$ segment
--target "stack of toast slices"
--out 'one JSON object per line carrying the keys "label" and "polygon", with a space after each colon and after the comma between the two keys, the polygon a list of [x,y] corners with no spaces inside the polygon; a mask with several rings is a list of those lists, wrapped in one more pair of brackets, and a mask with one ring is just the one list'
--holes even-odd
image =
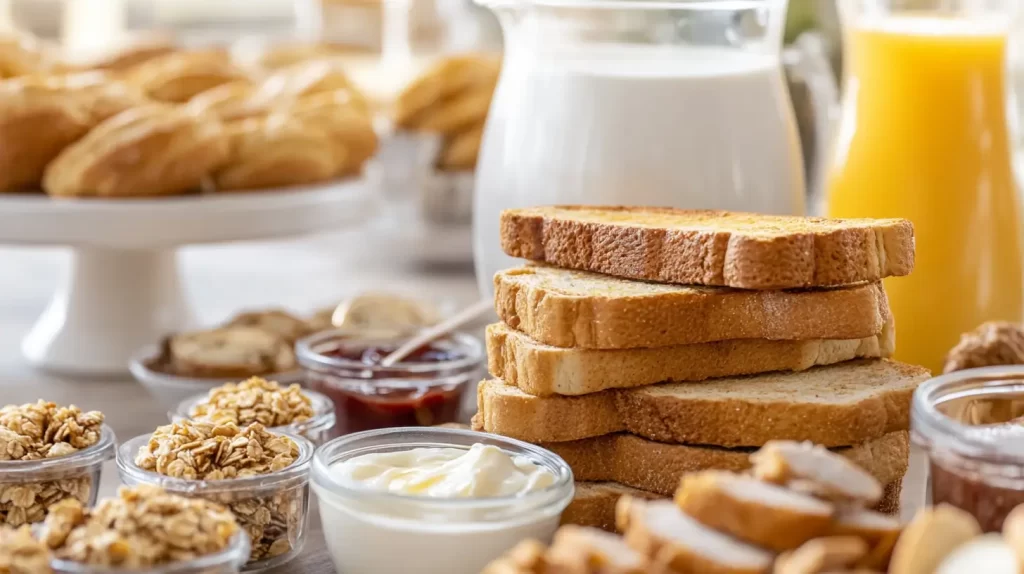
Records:
{"label": "stack of toast slices", "polygon": [[812,441],[849,457],[887,487],[879,511],[898,512],[902,479],[908,467],[910,399],[916,387],[930,376],[926,369],[893,361],[894,323],[880,279],[911,273],[914,255],[913,227],[905,220],[842,220],[653,208],[563,207],[508,210],[501,215],[502,250],[532,263],[495,275],[495,308],[502,322],[487,327],[487,344],[490,379],[480,383],[474,428],[542,445],[566,459],[578,480],[576,498],[564,515],[563,522],[614,529],[614,504],[623,493],[646,499],[672,496],[685,472],[705,469],[744,470],[750,453],[772,440]]}

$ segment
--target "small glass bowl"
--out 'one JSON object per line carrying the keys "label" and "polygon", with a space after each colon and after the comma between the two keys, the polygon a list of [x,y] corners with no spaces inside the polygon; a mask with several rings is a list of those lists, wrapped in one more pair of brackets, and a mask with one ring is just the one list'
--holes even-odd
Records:
{"label": "small glass bowl", "polygon": [[[235,516],[243,530],[261,528],[262,534],[260,540],[251,540],[251,555],[242,571],[255,571],[278,566],[288,562],[299,554],[306,540],[309,512],[309,469],[314,450],[312,442],[294,433],[275,431],[275,434],[287,436],[296,442],[299,448],[299,456],[293,464],[280,471],[253,477],[219,480],[193,480],[171,477],[142,469],[134,461],[140,448],[149,443],[151,434],[141,435],[123,443],[117,448],[117,466],[122,483],[132,487],[141,484],[155,485],[177,494],[202,498],[227,506]],[[272,543],[283,541],[287,548],[278,554],[270,555]],[[270,510],[269,523],[264,520],[266,513],[258,511]]]}
{"label": "small glass bowl", "polygon": [[[408,427],[384,429],[353,434],[335,439],[318,449],[313,460],[312,481],[318,499],[326,542],[336,569],[347,574],[368,574],[378,572],[399,572],[407,569],[411,555],[416,557],[416,572],[420,574],[477,574],[487,564],[524,539],[550,540],[558,526],[562,512],[574,497],[574,481],[572,471],[566,462],[550,451],[524,442],[495,435],[460,429]],[[496,446],[512,456],[524,456],[554,473],[556,481],[547,488],[517,496],[470,499],[443,499],[395,494],[359,487],[335,477],[331,471],[332,465],[366,454],[401,451],[417,448],[454,448],[466,450],[478,443]]]}
{"label": "small glass bowl", "polygon": [[[46,508],[65,498],[75,498],[87,506],[92,506],[96,500],[104,462],[113,458],[116,441],[114,433],[105,423],[101,428],[100,438],[96,444],[65,456],[31,461],[0,461],[0,492],[21,486],[41,487],[42,491],[34,494],[33,502],[28,507],[11,502],[0,501],[0,523],[15,526],[40,522],[45,518]],[[23,517],[11,517],[11,513],[24,513]]]}
{"label": "small glass bowl", "polygon": [[[333,402],[327,397],[320,393],[303,389],[303,393],[310,398],[314,414],[312,418],[305,421],[293,423],[289,425],[269,428],[268,430],[275,433],[290,433],[305,437],[318,446],[332,438],[336,420]],[[172,410],[168,412],[168,418],[172,423],[191,418],[191,410],[197,404],[207,398],[208,393],[201,393],[192,396],[182,401]]]}
{"label": "small glass bowl", "polygon": [[[250,555],[250,541],[244,530],[237,533],[230,541],[228,547],[218,553],[212,554],[189,560],[143,570],[131,570],[131,574],[234,574],[240,572]],[[51,560],[51,567],[54,574],[125,574],[127,570],[113,567],[94,566],[56,558]]]}
{"label": "small glass bowl", "polygon": [[[216,387],[231,382],[238,382],[240,378],[197,378],[180,376],[163,372],[152,368],[153,363],[160,355],[160,346],[150,345],[139,350],[130,360],[129,369],[133,377],[146,388],[163,408],[172,409],[182,401],[194,395],[203,394]],[[264,379],[276,381],[281,384],[301,383],[304,376],[301,370],[294,370],[289,372],[263,375]]]}
{"label": "small glass bowl", "polygon": [[337,435],[383,428],[420,426],[426,427],[459,421],[463,413],[463,402],[467,392],[483,375],[484,348],[477,338],[464,334],[454,334],[431,345],[452,357],[434,361],[404,361],[389,367],[368,364],[339,354],[354,356],[373,348],[396,348],[408,339],[374,339],[358,338],[345,331],[335,330],[315,334],[296,343],[296,355],[305,372],[306,386],[329,397],[335,403],[337,420]]}
{"label": "small glass bowl", "polygon": [[958,371],[928,380],[915,390],[911,412],[911,433],[913,441],[928,454],[930,466],[928,502],[933,504],[948,503],[972,513],[986,532],[999,532],[1007,514],[1019,504],[1024,503],[1024,379],[1024,366],[997,366]]}

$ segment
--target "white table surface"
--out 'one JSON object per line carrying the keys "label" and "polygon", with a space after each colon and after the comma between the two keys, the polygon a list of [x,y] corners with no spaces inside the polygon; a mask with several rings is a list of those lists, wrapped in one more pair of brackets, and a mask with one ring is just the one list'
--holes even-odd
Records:
{"label": "white table surface", "polygon": [[[216,322],[241,309],[276,305],[304,312],[335,303],[346,295],[373,288],[456,300],[460,305],[474,302],[478,294],[470,270],[431,271],[392,267],[353,233],[269,244],[244,244],[184,249],[181,263],[185,272],[186,288],[202,321]],[[105,411],[109,424],[121,439],[148,432],[165,420],[165,411],[137,384],[129,378],[86,380],[71,380],[31,370],[21,357],[19,343],[51,295],[63,266],[64,255],[60,250],[11,248],[0,246],[0,404],[31,402],[39,398]],[[332,571],[323,553],[320,529],[314,527],[302,559],[279,571],[320,573]],[[923,502],[923,468],[916,454],[904,483],[903,514],[907,516]],[[117,470],[109,463],[104,472],[101,496],[111,495],[117,487]]]}

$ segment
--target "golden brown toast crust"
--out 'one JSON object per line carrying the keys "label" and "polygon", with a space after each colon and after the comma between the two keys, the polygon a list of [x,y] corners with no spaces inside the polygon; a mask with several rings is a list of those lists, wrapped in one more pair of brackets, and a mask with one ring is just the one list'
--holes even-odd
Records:
{"label": "golden brown toast crust", "polygon": [[630,281],[589,272],[560,269],[542,265],[528,265],[495,274],[495,310],[505,323],[539,342],[557,347],[599,349],[658,347],[740,339],[804,340],[813,339],[857,339],[880,334],[892,317],[881,283],[866,283],[847,287],[782,291],[754,291],[717,287],[683,286]]}
{"label": "golden brown toast crust", "polygon": [[[590,438],[623,431],[663,443],[708,444],[728,447],[761,446],[769,440],[808,440],[831,447],[855,444],[908,428],[910,400],[915,388],[930,376],[924,369],[888,360],[853,362],[801,372],[729,378],[697,383],[682,383],[641,388],[613,390],[575,397],[562,396],[536,397],[496,380],[483,381],[478,388],[478,422],[483,430],[532,442],[560,442]],[[795,394],[802,390],[810,391],[802,398]]]}
{"label": "golden brown toast crust", "polygon": [[551,206],[504,211],[501,216],[500,235],[503,250],[510,256],[551,263],[562,267],[593,271],[626,278],[684,284],[728,286],[749,289],[781,289],[850,284],[909,274],[914,267],[914,239],[912,223],[901,219],[842,220],[644,207]]}

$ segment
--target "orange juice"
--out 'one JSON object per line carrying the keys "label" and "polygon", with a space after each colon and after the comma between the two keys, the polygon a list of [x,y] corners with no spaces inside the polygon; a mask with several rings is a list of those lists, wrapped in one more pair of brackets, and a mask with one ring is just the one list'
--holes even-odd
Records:
{"label": "orange juice", "polygon": [[877,23],[856,23],[846,32],[846,80],[842,117],[828,181],[828,213],[834,217],[903,217],[914,222],[916,242],[916,265],[912,276],[885,281],[896,322],[896,358],[940,372],[945,355],[963,333],[990,319],[1022,320],[1022,283],[1019,201],[1012,171],[1008,114],[1006,30],[985,23],[954,19],[894,16]]}

